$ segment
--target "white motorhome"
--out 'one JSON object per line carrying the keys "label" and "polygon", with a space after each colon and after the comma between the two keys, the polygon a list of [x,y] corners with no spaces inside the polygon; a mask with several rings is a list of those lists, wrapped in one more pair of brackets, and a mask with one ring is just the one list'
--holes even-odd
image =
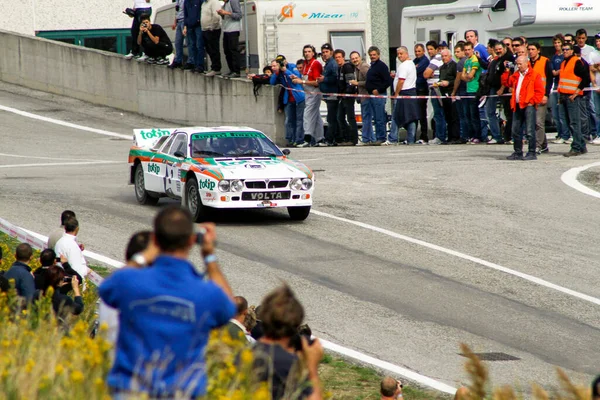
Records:
{"label": "white motorhome", "polygon": [[471,29],[478,30],[480,43],[486,43],[490,38],[501,39],[505,37],[526,36],[530,41],[538,41],[546,51],[552,53],[552,37],[557,33],[573,33],[580,28],[585,28],[592,44],[594,35],[600,31],[600,3],[596,0],[584,0],[576,2],[569,0],[459,0],[452,3],[435,5],[408,7],[403,9],[401,31],[402,44],[412,49],[416,43],[424,43],[430,40],[445,41],[452,47],[458,40],[463,40],[465,31]]}
{"label": "white motorhome", "polygon": [[294,1],[270,0],[257,0],[248,2],[248,14],[247,21],[250,62],[252,69],[256,70],[266,65],[279,54],[284,54],[289,61],[293,62],[302,57],[302,49],[305,44],[313,44],[319,52],[320,45],[329,41],[335,49],[339,48],[344,50],[349,58],[349,52],[356,50],[365,56],[367,47],[371,42],[371,28],[369,2],[364,0],[298,0]]}

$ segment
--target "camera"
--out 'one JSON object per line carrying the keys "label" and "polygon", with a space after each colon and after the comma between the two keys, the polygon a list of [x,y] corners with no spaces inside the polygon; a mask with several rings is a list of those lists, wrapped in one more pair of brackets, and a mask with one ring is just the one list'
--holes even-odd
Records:
{"label": "camera", "polygon": [[204,236],[206,233],[206,229],[204,228],[200,228],[196,230],[196,244],[201,245],[203,244],[204,240]]}
{"label": "camera", "polygon": [[301,338],[304,337],[307,341],[309,346],[313,345],[314,339],[312,339],[310,335],[304,334],[297,334],[291,338],[290,341],[290,346],[294,348],[297,352],[302,350],[302,342]]}
{"label": "camera", "polygon": [[70,283],[72,280],[72,276],[66,276],[63,278],[63,282],[66,283]]}

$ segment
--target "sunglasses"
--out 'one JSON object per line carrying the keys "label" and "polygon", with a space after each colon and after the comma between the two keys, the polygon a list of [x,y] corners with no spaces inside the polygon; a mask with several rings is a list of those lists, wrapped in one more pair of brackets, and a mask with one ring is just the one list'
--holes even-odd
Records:
{"label": "sunglasses", "polygon": [[568,48],[562,48],[563,53],[564,52],[567,51],[571,51],[574,49]]}

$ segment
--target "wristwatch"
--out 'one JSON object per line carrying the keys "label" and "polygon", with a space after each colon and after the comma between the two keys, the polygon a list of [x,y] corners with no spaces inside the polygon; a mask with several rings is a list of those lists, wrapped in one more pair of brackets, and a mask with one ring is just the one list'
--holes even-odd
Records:
{"label": "wristwatch", "polygon": [[139,253],[135,253],[130,259],[141,267],[144,267],[148,265],[147,261],[143,255],[144,254]]}
{"label": "wristwatch", "polygon": [[210,254],[204,257],[204,261],[205,265],[208,265],[210,263],[217,262],[217,256],[213,254]]}

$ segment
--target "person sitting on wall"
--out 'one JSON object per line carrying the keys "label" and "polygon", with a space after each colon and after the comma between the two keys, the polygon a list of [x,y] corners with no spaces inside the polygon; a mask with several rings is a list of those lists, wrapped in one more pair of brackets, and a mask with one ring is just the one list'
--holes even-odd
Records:
{"label": "person sitting on wall", "polygon": [[173,45],[167,34],[160,25],[151,23],[149,15],[142,15],[140,29],[137,39],[137,43],[143,47],[145,54],[149,57],[145,62],[152,64],[167,65],[169,62],[166,57],[173,52]]}

